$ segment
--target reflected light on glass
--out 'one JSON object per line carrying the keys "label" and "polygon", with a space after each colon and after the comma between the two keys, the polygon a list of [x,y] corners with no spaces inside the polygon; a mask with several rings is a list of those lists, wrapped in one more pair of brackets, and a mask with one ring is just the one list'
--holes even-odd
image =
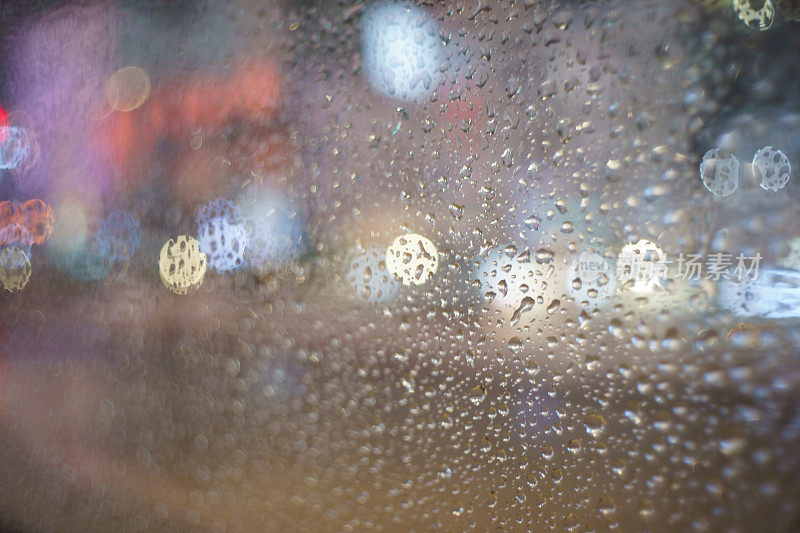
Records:
{"label": "reflected light on glass", "polygon": [[557,272],[551,261],[540,263],[526,250],[520,253],[516,246],[500,246],[490,249],[485,257],[481,257],[478,268],[473,272],[472,277],[480,297],[501,320],[505,326],[516,328],[521,324],[526,324],[546,318],[549,312],[557,310],[559,299],[563,294],[563,285],[552,280],[562,278],[564,272]]}

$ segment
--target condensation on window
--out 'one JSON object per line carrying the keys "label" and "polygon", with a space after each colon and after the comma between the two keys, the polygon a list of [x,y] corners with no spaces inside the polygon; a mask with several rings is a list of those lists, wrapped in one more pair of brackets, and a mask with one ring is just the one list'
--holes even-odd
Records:
{"label": "condensation on window", "polygon": [[800,361],[800,214],[795,170],[800,156],[800,4],[794,0],[265,0],[92,0],[3,3],[0,100],[0,529],[12,531],[676,531],[799,531]]}

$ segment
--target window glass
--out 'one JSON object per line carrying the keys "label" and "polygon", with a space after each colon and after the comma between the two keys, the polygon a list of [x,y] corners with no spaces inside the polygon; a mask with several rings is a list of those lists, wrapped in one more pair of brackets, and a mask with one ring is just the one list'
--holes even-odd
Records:
{"label": "window glass", "polygon": [[797,531],[800,527],[800,401],[800,235],[796,168],[800,167],[800,4],[795,0],[265,0],[93,0],[2,3],[0,104],[0,479],[0,529],[14,531],[606,531]]}

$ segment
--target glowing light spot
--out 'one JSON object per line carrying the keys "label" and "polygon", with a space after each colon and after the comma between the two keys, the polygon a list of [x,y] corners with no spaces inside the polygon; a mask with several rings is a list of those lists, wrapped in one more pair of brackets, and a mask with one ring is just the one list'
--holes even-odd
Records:
{"label": "glowing light spot", "polygon": [[396,238],[386,251],[386,262],[389,272],[395,276],[405,285],[420,285],[425,283],[436,274],[438,267],[438,251],[436,247],[428,238],[415,234],[407,234]]}
{"label": "glowing light spot", "polygon": [[554,260],[552,252],[548,252],[547,258],[536,258],[528,248],[520,249],[515,245],[511,244],[490,249],[485,256],[477,258],[479,262],[471,277],[473,286],[488,313],[486,317],[489,321],[484,325],[494,331],[502,331],[504,336],[509,335],[515,336],[518,332],[518,328],[536,321],[545,320],[560,309],[564,289],[562,284],[554,281],[554,276],[563,279],[563,269],[557,272],[557,268],[563,268]]}
{"label": "glowing light spot", "polygon": [[776,191],[783,188],[789,181],[791,174],[791,165],[787,156],[781,151],[770,146],[767,146],[758,151],[754,156],[752,163],[756,178],[760,178],[762,189]]}
{"label": "glowing light spot", "polygon": [[14,167],[10,169],[15,175],[22,175],[32,168],[39,159],[41,148],[36,134],[30,129],[25,129],[27,140],[27,146],[21,159]]}
{"label": "glowing light spot", "polygon": [[17,222],[15,222],[3,228],[0,232],[0,244],[13,244],[29,253],[32,243],[32,239],[29,233],[25,227]]}
{"label": "glowing light spot", "polygon": [[739,176],[739,161],[731,154],[725,153],[718,149],[714,149],[707,152],[704,156],[700,165],[700,172],[703,185],[711,192],[717,196],[724,197],[731,195],[735,192],[738,186]]}
{"label": "glowing light spot", "polygon": [[10,201],[4,201],[0,203],[0,245],[15,242],[19,229],[18,217],[19,203]]}
{"label": "glowing light spot", "polygon": [[3,129],[9,124],[9,114],[3,106],[0,106],[0,143],[4,142],[6,137],[5,138],[5,133]]}
{"label": "glowing light spot", "polygon": [[510,247],[498,247],[490,250],[481,262],[479,267],[473,274],[473,278],[477,283],[481,298],[493,307],[501,310],[510,311],[516,310],[524,299],[529,299],[538,295],[537,291],[541,281],[536,264],[529,262],[521,262],[516,258],[517,250]]}
{"label": "glowing light spot", "polygon": [[201,252],[208,255],[208,263],[210,267],[222,272],[233,270],[241,267],[243,263],[245,250],[249,241],[249,237],[243,218],[235,222],[230,221],[225,217],[217,217],[202,223],[198,231],[198,239]]}
{"label": "glowing light spot", "polygon": [[380,3],[369,6],[362,19],[362,56],[365,74],[373,88],[384,95],[405,101],[415,102],[425,100],[440,83],[443,75],[440,69],[443,59],[443,44],[438,25],[425,11],[409,4]]}
{"label": "glowing light spot", "polygon": [[164,244],[161,250],[159,260],[159,270],[162,281],[169,289],[178,294],[186,294],[190,289],[198,287],[202,282],[207,269],[207,258],[200,250],[198,241],[190,236],[183,235],[174,240],[171,239]]}
{"label": "glowing light spot", "polygon": [[11,224],[16,222],[16,220],[18,205],[16,202],[10,201],[4,201],[0,203],[0,227],[4,227]]}
{"label": "glowing light spot", "polygon": [[28,254],[20,248],[14,246],[3,249],[0,255],[0,282],[7,291],[18,291],[23,289],[28,283],[31,273],[31,265]]}
{"label": "glowing light spot", "polygon": [[660,280],[666,273],[666,255],[655,243],[645,240],[641,240],[636,243],[630,243],[623,247],[618,257],[617,263],[618,277],[624,286],[637,293],[648,293],[661,285]]}
{"label": "glowing light spot", "polygon": [[141,106],[147,99],[150,93],[150,79],[146,72],[139,67],[129,66],[116,71],[109,79],[106,86],[106,96],[110,107],[118,111],[127,112],[131,111]]}
{"label": "glowing light spot", "polygon": [[733,0],[733,9],[739,19],[750,28],[762,30],[762,31],[770,28],[774,20],[775,10],[772,0],[761,0],[761,4],[759,8],[753,7],[758,4],[759,0]]}

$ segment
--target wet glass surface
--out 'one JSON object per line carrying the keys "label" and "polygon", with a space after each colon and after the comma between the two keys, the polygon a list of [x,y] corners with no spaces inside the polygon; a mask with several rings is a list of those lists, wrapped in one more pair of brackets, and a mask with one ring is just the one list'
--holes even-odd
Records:
{"label": "wet glass surface", "polygon": [[800,4],[793,0],[284,1],[4,2],[0,8],[3,32],[0,133],[0,529],[14,531],[629,531],[797,531],[800,527],[800,350],[800,237],[796,167],[800,157]]}

